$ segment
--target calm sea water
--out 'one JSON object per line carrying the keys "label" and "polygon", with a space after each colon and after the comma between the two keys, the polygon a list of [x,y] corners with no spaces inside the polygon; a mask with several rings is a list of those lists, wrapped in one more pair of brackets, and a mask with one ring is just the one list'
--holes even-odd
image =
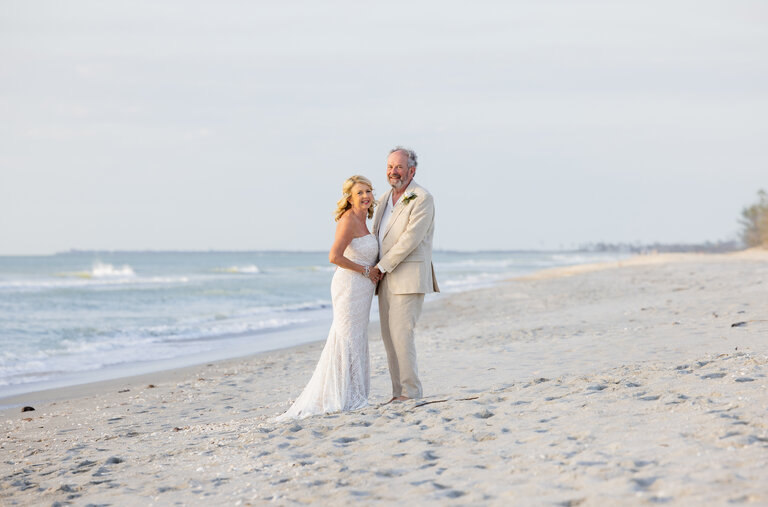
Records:
{"label": "calm sea water", "polygon": [[[331,319],[330,283],[335,268],[327,262],[327,252],[251,252],[243,253],[78,252],[44,256],[0,257],[0,397],[57,385],[65,385],[229,357],[324,339]],[[472,253],[436,252],[434,258],[438,279],[444,294],[488,286],[507,278],[550,267],[617,259],[617,254],[522,252],[492,252]]]}

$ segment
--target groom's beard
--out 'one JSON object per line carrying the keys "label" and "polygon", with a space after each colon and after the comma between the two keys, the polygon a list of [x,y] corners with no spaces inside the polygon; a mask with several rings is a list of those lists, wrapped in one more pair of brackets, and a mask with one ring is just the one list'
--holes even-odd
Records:
{"label": "groom's beard", "polygon": [[407,186],[405,182],[401,179],[397,179],[391,178],[390,177],[389,182],[391,186],[394,190],[401,190],[399,189],[404,188]]}

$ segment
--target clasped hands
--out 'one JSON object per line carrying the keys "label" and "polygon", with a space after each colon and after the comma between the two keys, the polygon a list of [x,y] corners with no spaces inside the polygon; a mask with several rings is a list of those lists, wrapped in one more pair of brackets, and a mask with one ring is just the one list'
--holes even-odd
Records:
{"label": "clasped hands", "polygon": [[384,273],[383,273],[379,270],[377,266],[372,266],[369,272],[368,278],[373,282],[371,283],[377,284],[383,277]]}

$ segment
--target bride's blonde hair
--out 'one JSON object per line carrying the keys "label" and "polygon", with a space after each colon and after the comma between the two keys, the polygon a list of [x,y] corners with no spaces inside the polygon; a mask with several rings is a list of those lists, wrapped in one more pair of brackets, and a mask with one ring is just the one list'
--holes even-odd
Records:
{"label": "bride's blonde hair", "polygon": [[[353,186],[358,183],[366,185],[373,191],[373,187],[369,179],[363,176],[357,175],[353,175],[344,181],[342,188],[343,192],[343,196],[337,203],[337,207],[334,213],[335,221],[338,221],[341,217],[351,206],[349,200]],[[369,219],[373,217],[374,208],[375,204],[375,200],[373,200],[368,210],[367,216]]]}

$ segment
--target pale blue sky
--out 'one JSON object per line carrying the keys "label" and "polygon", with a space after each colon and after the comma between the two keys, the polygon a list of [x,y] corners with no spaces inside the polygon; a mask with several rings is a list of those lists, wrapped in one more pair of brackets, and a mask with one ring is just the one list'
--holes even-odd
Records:
{"label": "pale blue sky", "polygon": [[692,242],[735,238],[741,208],[755,200],[758,188],[768,188],[765,141],[768,136],[768,4],[761,1],[635,1],[390,2],[371,5],[364,2],[2,1],[0,34],[0,254],[47,253],[70,249],[328,249],[333,232],[332,212],[345,177],[358,173],[372,178],[378,195],[385,190],[385,158],[391,145],[407,144],[421,156],[417,180],[435,194],[437,209],[436,247],[448,249],[516,249],[569,247],[595,241]]}

